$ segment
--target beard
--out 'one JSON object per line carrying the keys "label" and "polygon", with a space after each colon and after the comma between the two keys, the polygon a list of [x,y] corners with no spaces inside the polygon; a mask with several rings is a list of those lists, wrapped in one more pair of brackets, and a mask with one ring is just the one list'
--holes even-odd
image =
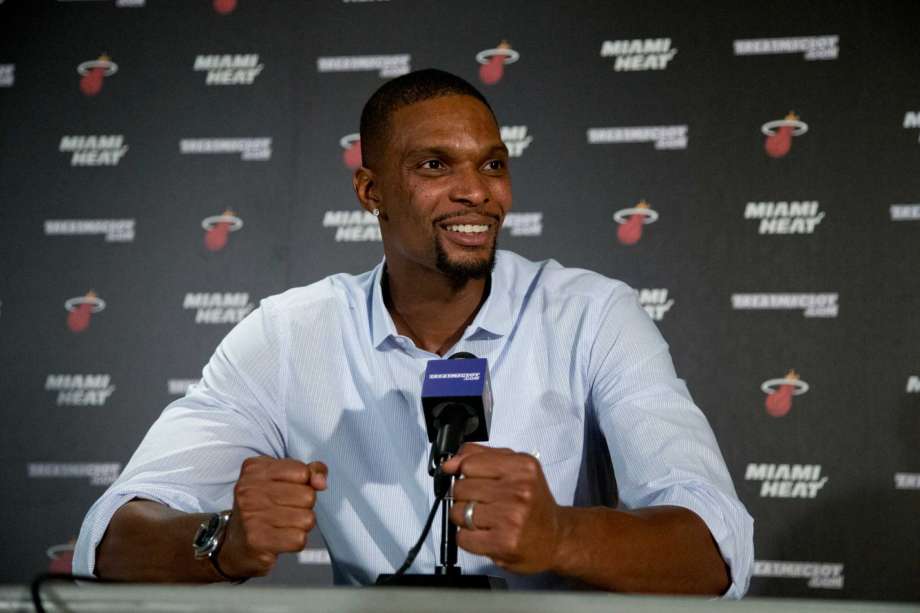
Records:
{"label": "beard", "polygon": [[463,287],[471,279],[482,279],[490,275],[494,268],[496,258],[497,240],[493,241],[489,254],[487,258],[468,261],[460,261],[452,260],[436,237],[435,241],[436,263],[437,269],[448,277],[454,287],[458,289]]}

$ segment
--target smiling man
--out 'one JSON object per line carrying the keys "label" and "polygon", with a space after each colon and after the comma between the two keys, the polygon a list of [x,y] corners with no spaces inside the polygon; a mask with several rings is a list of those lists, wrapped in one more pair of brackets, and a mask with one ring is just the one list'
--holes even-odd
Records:
{"label": "smiling man", "polygon": [[[565,268],[554,261],[533,262],[496,248],[497,235],[512,202],[508,157],[494,114],[481,94],[461,78],[436,70],[423,70],[389,81],[369,99],[361,118],[363,164],[352,180],[360,204],[379,219],[385,258],[374,270],[359,276],[337,275],[268,299],[224,339],[203,372],[202,381],[162,413],[119,478],[88,513],[76,549],[74,571],[128,580],[211,581],[242,579],[269,573],[281,553],[301,551],[315,525],[323,531],[338,584],[366,584],[399,566],[422,529],[433,495],[427,469],[428,445],[420,399],[421,377],[427,360],[465,350],[488,359],[495,397],[490,446],[468,444],[444,468],[459,476],[451,520],[459,526],[460,565],[468,572],[504,575],[513,588],[587,586],[614,591],[744,595],[753,563],[752,520],[737,498],[709,424],[674,371],[666,344],[628,286],[588,271]],[[411,570],[426,573],[437,563],[437,537],[432,534]]]}
{"label": "smiling man", "polygon": [[[361,205],[379,218],[386,260],[385,301],[398,330],[413,340],[418,347],[440,355],[455,344],[487,295],[485,287],[494,266],[498,232],[512,201],[507,149],[500,138],[496,120],[481,95],[447,95],[426,97],[424,88],[405,88],[398,80],[384,86],[366,105],[361,124],[363,166],[355,172],[353,183]],[[415,77],[424,83],[425,72]]]}

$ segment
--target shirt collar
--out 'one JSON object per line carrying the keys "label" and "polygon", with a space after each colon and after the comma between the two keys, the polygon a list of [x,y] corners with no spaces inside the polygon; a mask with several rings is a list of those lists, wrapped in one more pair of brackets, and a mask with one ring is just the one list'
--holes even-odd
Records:
{"label": "shirt collar", "polygon": [[[509,334],[513,325],[515,303],[519,303],[510,264],[500,250],[496,255],[496,263],[491,275],[490,293],[463,337],[465,339],[481,331],[494,336],[499,337]],[[389,338],[399,336],[395,325],[384,303],[381,283],[385,264],[385,258],[373,269],[371,293],[369,297],[371,336],[373,345],[376,349]]]}

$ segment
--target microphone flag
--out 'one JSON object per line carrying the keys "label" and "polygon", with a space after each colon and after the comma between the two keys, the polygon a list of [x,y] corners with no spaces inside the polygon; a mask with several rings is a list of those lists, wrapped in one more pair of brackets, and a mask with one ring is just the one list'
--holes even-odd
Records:
{"label": "microphone flag", "polygon": [[446,407],[459,405],[465,408],[471,417],[462,440],[477,442],[488,440],[492,413],[492,393],[487,360],[483,358],[453,359],[430,360],[426,367],[421,394],[429,441],[435,443],[441,423],[439,418]]}

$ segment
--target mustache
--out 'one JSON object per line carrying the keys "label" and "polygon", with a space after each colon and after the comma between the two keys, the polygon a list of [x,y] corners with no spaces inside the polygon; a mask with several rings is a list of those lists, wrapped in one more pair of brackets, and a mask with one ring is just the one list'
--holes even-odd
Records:
{"label": "mustache", "polygon": [[[459,212],[442,215],[434,220],[434,224],[440,224],[451,219],[462,217],[469,215],[469,211],[459,211]],[[499,214],[481,212],[480,215],[494,219],[498,224],[502,224],[502,218]]]}

